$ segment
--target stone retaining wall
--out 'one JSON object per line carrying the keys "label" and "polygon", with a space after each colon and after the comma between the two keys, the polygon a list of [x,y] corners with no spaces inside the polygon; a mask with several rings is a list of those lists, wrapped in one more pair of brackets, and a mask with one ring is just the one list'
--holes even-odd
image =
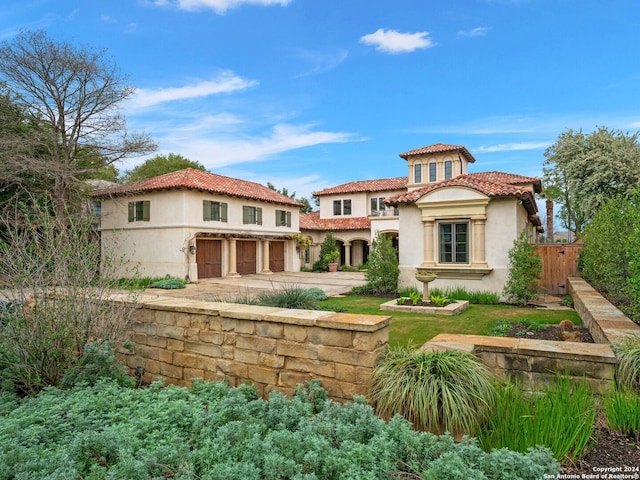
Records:
{"label": "stone retaining wall", "polygon": [[640,335],[640,326],[631,320],[601,295],[583,279],[579,277],[568,277],[569,291],[574,301],[574,306],[581,318],[584,325],[589,329],[592,336],[596,342],[610,344],[618,342],[630,335]]}
{"label": "stone retaining wall", "polygon": [[209,302],[155,296],[140,299],[139,308],[134,315],[132,331],[135,353],[127,357],[127,364],[131,369],[141,365],[146,371],[142,380],[149,382],[161,377],[168,383],[188,386],[195,377],[218,381],[227,381],[234,387],[248,381],[256,386],[261,395],[265,396],[273,389],[288,395],[292,394],[297,384],[314,379],[320,380],[332,399],[340,401],[351,400],[354,394],[365,395],[368,390],[370,375],[379,355],[388,345],[390,317],[346,314],[323,311],[295,310],[267,307]]}
{"label": "stone retaining wall", "polygon": [[596,343],[592,344],[468,335],[439,334],[424,345],[421,349],[456,349],[474,353],[488,366],[501,375],[516,378],[527,383],[548,381],[556,372],[564,373],[577,378],[586,378],[596,392],[605,392],[613,386],[616,359],[610,344],[617,342],[630,335],[640,335],[640,326],[633,322],[603,297],[584,280],[578,277],[569,277],[567,280],[576,310],[579,314],[583,323],[589,330]]}

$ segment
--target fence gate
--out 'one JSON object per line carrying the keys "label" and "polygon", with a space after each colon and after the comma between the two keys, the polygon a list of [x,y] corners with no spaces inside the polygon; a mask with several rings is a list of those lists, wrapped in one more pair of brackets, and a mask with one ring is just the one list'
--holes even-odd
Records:
{"label": "fence gate", "polygon": [[543,266],[542,277],[539,283],[539,292],[554,295],[564,295],[568,293],[567,284],[567,277],[576,275],[578,274],[577,261],[580,249],[582,248],[582,244],[537,244],[538,251],[541,257]]}

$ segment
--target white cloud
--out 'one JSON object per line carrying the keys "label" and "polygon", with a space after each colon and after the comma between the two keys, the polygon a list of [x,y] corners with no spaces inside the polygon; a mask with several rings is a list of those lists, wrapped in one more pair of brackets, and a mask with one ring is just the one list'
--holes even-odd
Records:
{"label": "white cloud", "polygon": [[200,128],[185,129],[175,132],[170,130],[165,138],[159,138],[161,150],[178,151],[188,158],[199,161],[208,168],[218,168],[248,162],[263,161],[281,153],[302,148],[331,143],[345,143],[355,140],[352,134],[342,132],[314,131],[311,125],[301,125],[279,124],[274,126],[266,135],[254,134],[240,134],[236,132],[229,135],[217,135],[213,130],[207,135]]}
{"label": "white cloud", "polygon": [[301,77],[320,74],[335,68],[347,59],[349,53],[343,49],[335,52],[315,52],[301,49],[295,52],[295,57],[311,65],[311,68],[297,76]]}
{"label": "white cloud", "polygon": [[418,49],[429,48],[433,47],[437,44],[429,37],[429,32],[401,33],[395,30],[390,30],[378,29],[376,32],[362,36],[359,42],[369,45],[375,46],[377,51],[394,54],[413,52]]}
{"label": "white cloud", "polygon": [[464,30],[458,31],[458,35],[460,36],[473,37],[485,36],[486,34],[490,29],[490,27],[477,27],[470,30]]}
{"label": "white cloud", "polygon": [[206,9],[212,10],[218,14],[225,14],[228,10],[239,7],[243,5],[274,6],[275,5],[286,6],[293,0],[151,0],[151,4],[158,6],[167,6],[171,5],[183,10],[190,11],[196,11]]}
{"label": "white cloud", "polygon": [[256,86],[258,82],[254,80],[248,80],[238,76],[230,72],[222,72],[216,79],[208,81],[201,81],[195,84],[178,87],[173,87],[158,89],[137,89],[134,94],[131,100],[131,108],[135,109],[146,108],[168,102],[197,98],[243,90]]}
{"label": "white cloud", "polygon": [[509,151],[513,151],[536,150],[545,149],[551,145],[554,141],[547,141],[545,142],[524,142],[500,144],[489,146],[481,146],[474,149],[475,152],[482,153],[489,153]]}

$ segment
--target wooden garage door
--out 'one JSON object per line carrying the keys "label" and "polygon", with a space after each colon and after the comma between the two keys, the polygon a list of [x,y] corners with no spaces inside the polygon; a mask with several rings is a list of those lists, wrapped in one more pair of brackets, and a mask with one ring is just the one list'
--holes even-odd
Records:
{"label": "wooden garage door", "polygon": [[285,241],[271,241],[269,247],[269,269],[273,272],[282,272],[286,269],[284,267]]}
{"label": "wooden garage door", "polygon": [[200,279],[218,277],[222,277],[222,255],[221,240],[196,239],[196,260],[198,271],[198,278]]}
{"label": "wooden garage door", "polygon": [[256,241],[236,241],[236,271],[240,274],[256,274]]}

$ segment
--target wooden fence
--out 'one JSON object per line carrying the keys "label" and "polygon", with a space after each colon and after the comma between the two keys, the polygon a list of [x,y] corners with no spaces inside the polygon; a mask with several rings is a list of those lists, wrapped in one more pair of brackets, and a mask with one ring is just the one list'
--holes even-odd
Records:
{"label": "wooden fence", "polygon": [[579,276],[577,262],[579,254],[583,244],[536,244],[542,259],[543,269],[542,278],[539,283],[539,292],[553,295],[565,295],[569,293],[567,279],[570,276]]}

